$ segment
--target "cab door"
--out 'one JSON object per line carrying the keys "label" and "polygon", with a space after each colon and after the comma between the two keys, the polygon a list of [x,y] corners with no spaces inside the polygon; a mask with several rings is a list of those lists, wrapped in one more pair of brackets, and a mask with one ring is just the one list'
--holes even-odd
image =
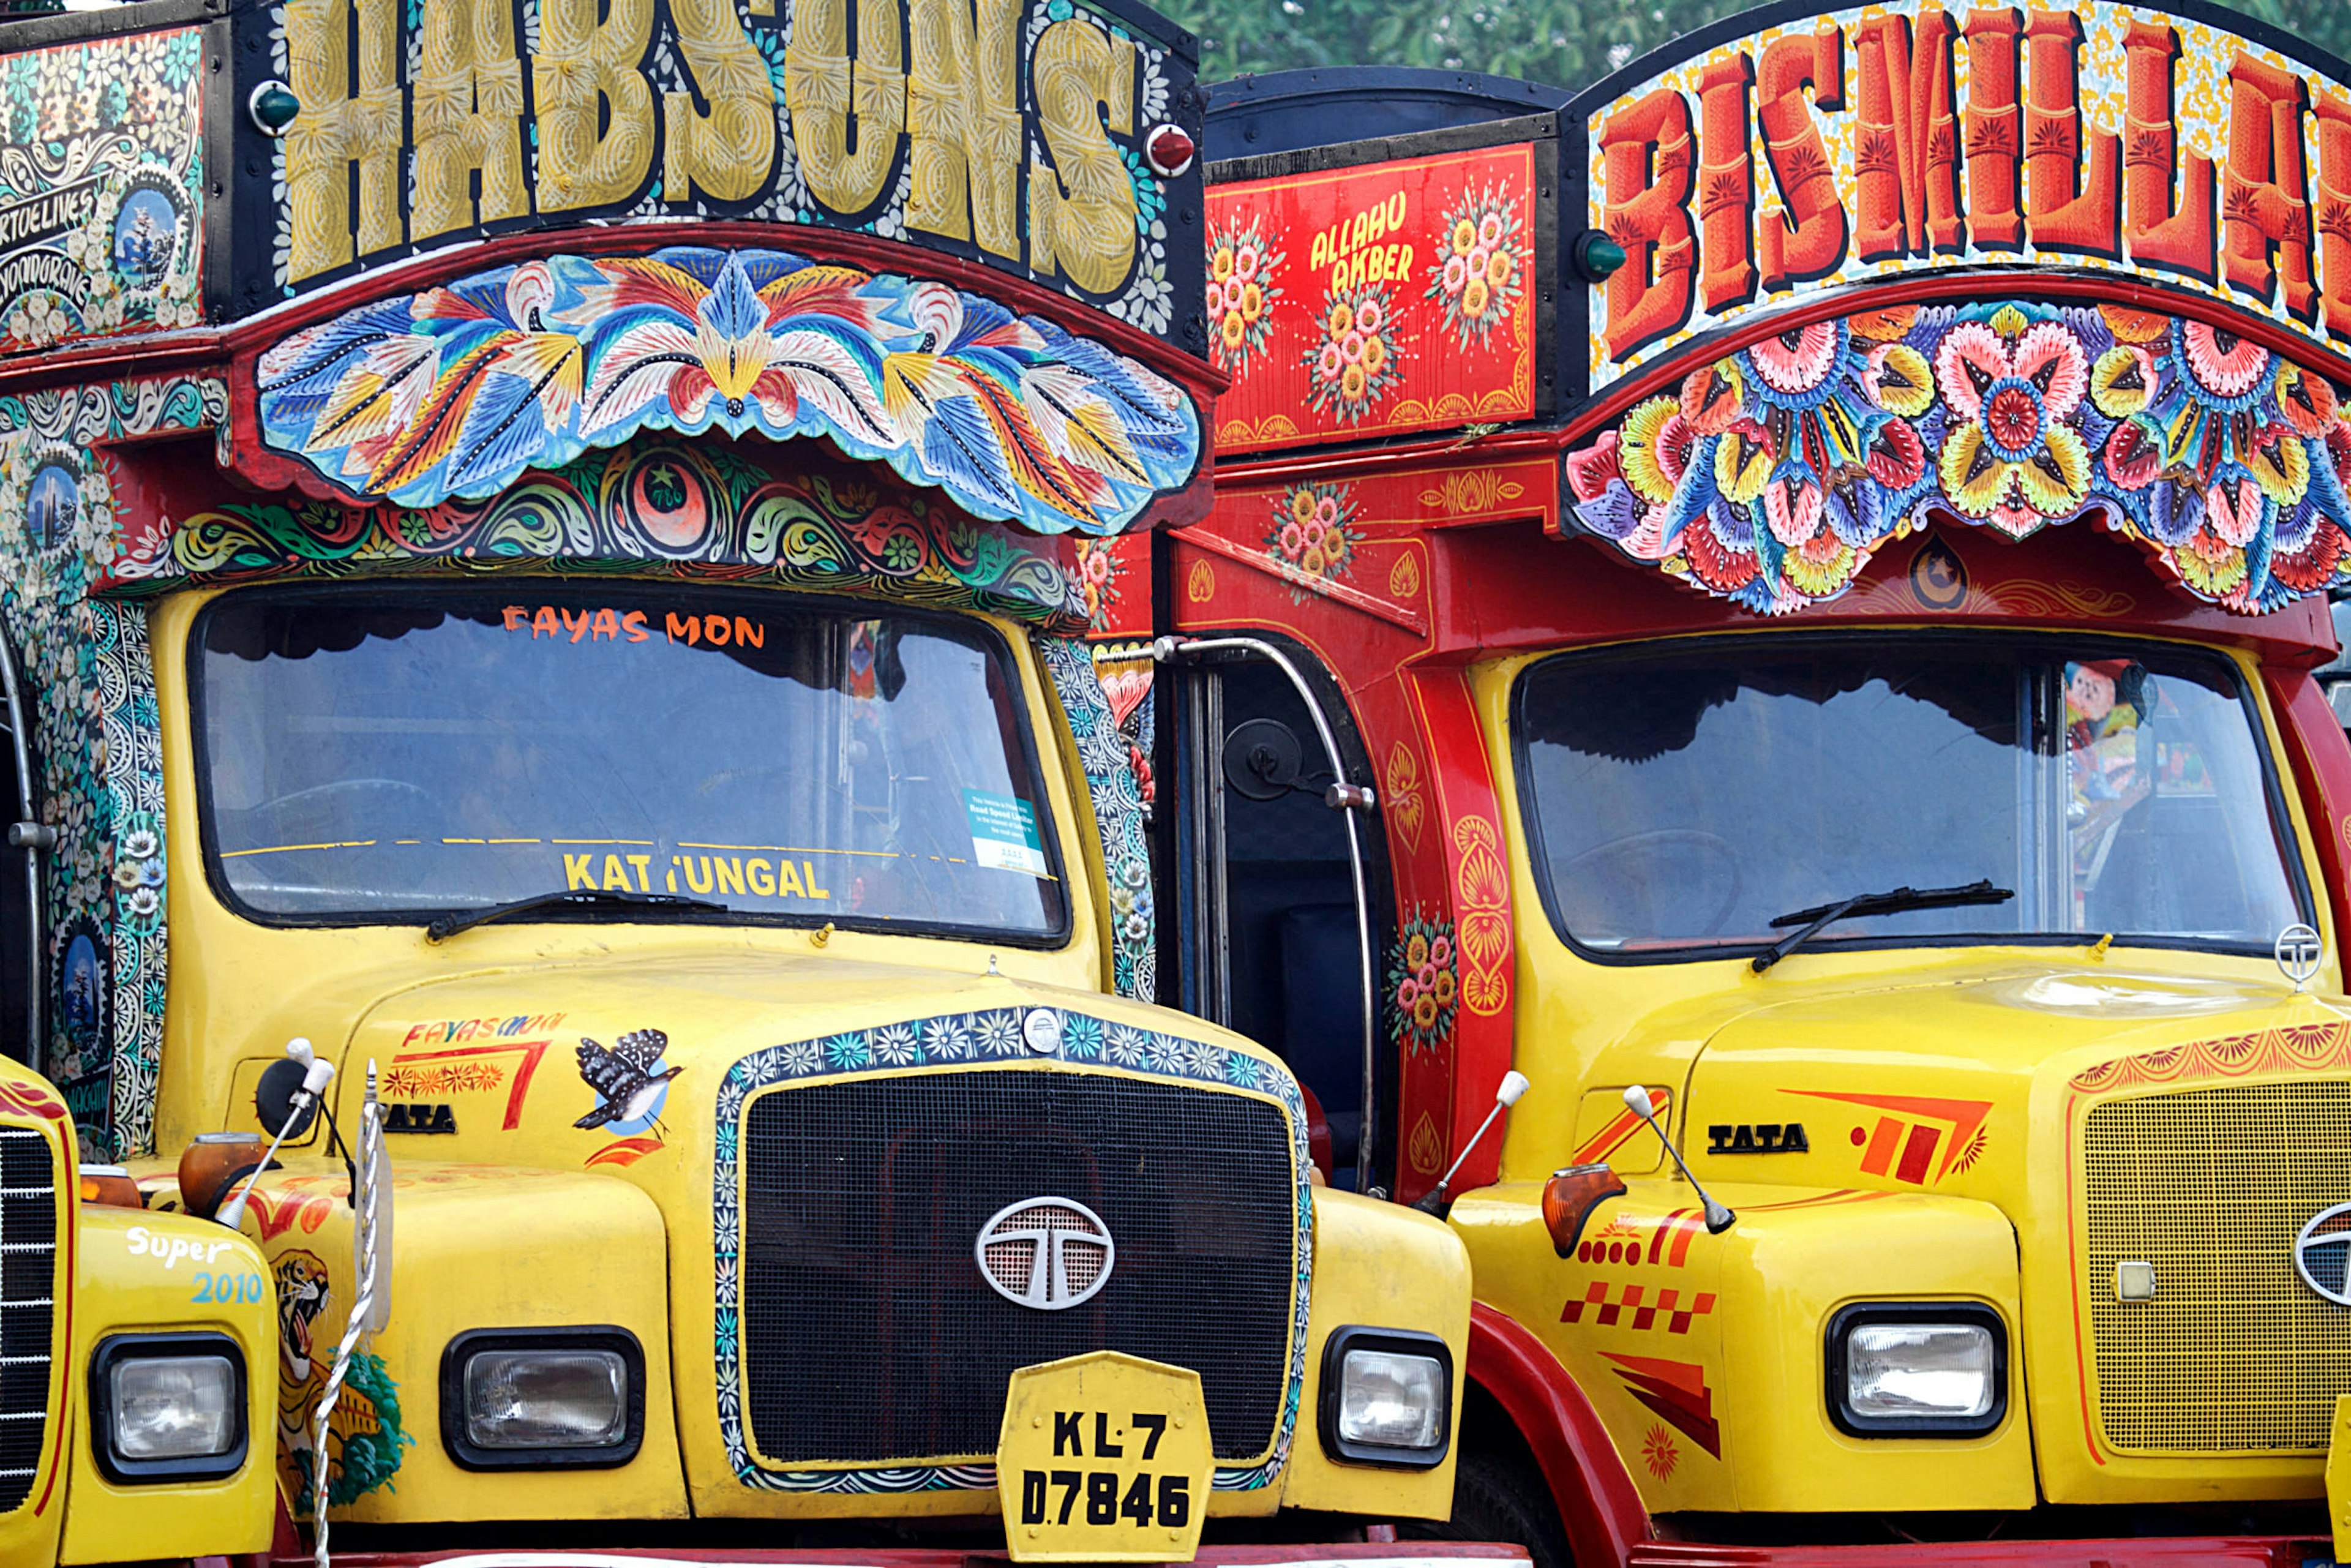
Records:
{"label": "cab door", "polygon": [[[1329,804],[1333,783],[1364,790],[1372,778],[1357,730],[1330,672],[1298,643],[1271,632],[1200,632],[1198,641],[1254,640],[1280,652],[1308,687],[1303,696],[1281,665],[1261,651],[1227,646],[1183,658],[1161,670],[1171,683],[1173,814],[1177,910],[1174,938],[1183,1008],[1268,1046],[1292,1068],[1328,1133],[1314,1147],[1332,1186],[1387,1190],[1392,1185],[1395,1065],[1384,1050],[1374,1051],[1370,1101],[1366,1103],[1364,936],[1392,927],[1388,872],[1376,817],[1359,806]],[[1353,814],[1366,905],[1360,919],[1347,822]],[[1312,699],[1340,752],[1335,769],[1307,703]]]}

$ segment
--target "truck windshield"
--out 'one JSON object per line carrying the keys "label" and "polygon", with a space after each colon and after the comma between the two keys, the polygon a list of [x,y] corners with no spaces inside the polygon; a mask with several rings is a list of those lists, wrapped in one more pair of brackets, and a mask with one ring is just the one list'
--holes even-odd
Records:
{"label": "truck windshield", "polygon": [[1049,808],[1038,780],[1018,674],[1003,644],[986,625],[934,614],[871,612],[759,592],[662,584],[516,581],[490,587],[245,591],[222,598],[198,619],[190,656],[207,855],[218,887],[248,915],[293,921],[408,921],[568,888],[690,895],[724,905],[733,917],[1049,939],[1066,926]]}
{"label": "truck windshield", "polygon": [[1529,667],[1517,685],[1514,721],[1521,794],[1538,879],[1562,936],[1597,956],[1711,956],[1778,940],[1774,918],[1882,889],[1945,887],[1987,880],[2016,894],[2001,902],[1886,914],[1834,924],[1813,942],[2115,937],[2137,943],[2267,952],[2282,928],[2309,916],[2254,712],[2231,665],[2213,655],[2139,646],[1922,636],[1711,641],[1625,653],[1563,654]]}

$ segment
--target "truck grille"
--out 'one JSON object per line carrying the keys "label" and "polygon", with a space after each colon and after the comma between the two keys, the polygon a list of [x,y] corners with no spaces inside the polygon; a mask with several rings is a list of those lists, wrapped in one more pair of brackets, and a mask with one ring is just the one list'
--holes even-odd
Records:
{"label": "truck grille", "polygon": [[[2299,1228],[2322,1209],[2351,1198],[2351,1082],[2308,1080],[2165,1092],[2096,1105],[2084,1124],[2087,1240],[2083,1292],[2091,1306],[2101,1421],[2107,1441],[2118,1449],[2184,1451],[2325,1450],[2336,1394],[2351,1389],[2351,1313],[2320,1298],[2295,1274],[2291,1253]],[[2126,1303],[2115,1299],[2115,1265],[2124,1260],[2152,1261],[2158,1289],[2153,1301]]]}
{"label": "truck grille", "polygon": [[[771,1461],[935,1461],[994,1454],[1008,1376],[1017,1368],[1107,1347],[1199,1372],[1217,1458],[1244,1460],[1267,1451],[1278,1436],[1291,1348],[1296,1197],[1290,1130],[1280,1107],[1241,1094],[1092,1072],[1008,1069],[944,1071],[793,1086],[754,1100],[743,1117],[742,1295],[745,1406],[755,1445]],[[1043,1311],[1008,1300],[983,1280],[973,1249],[981,1228],[1006,1206],[1041,1196],[1075,1200],[1104,1221],[1117,1249],[1109,1281],[1069,1310]]]}
{"label": "truck grille", "polygon": [[39,1471],[44,1445],[51,1377],[52,1316],[55,1291],[57,1204],[54,1144],[37,1129],[0,1125],[0,1512],[23,1505]]}

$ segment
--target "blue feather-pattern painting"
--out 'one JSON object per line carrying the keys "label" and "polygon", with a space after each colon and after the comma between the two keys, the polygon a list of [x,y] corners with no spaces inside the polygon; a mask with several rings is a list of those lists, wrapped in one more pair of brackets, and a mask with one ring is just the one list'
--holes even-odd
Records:
{"label": "blue feather-pattern painting", "polygon": [[1152,499],[1189,483],[1201,459],[1199,415],[1183,389],[1103,345],[947,286],[768,251],[673,247],[638,257],[549,256],[356,309],[285,340],[262,355],[256,380],[262,430],[269,446],[299,456],[349,495],[417,507],[497,495],[528,469],[553,467],[647,430],[825,438],[850,456],[885,462],[910,482],[940,488],[974,515],[1019,522],[1040,532],[1113,533],[1135,521]]}

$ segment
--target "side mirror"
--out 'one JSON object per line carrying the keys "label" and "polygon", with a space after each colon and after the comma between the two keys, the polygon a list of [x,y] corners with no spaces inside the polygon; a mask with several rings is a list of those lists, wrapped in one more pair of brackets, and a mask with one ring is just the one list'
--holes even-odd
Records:
{"label": "side mirror", "polygon": [[295,1098],[303,1088],[308,1069],[305,1062],[288,1056],[271,1064],[262,1074],[255,1091],[255,1109],[260,1124],[272,1138],[298,1140],[308,1133],[318,1114],[318,1100],[307,1099],[297,1111]]}

